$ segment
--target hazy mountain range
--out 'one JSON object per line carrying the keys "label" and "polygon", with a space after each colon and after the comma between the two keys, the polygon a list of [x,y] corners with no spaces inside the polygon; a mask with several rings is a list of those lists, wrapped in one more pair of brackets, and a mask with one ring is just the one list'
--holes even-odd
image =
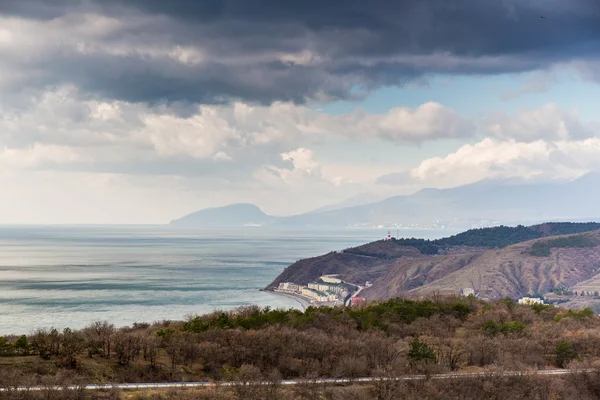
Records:
{"label": "hazy mountain range", "polygon": [[326,207],[304,214],[286,217],[273,217],[262,212],[257,206],[249,204],[237,204],[198,211],[171,222],[173,226],[203,228],[257,226],[277,228],[334,228],[347,227],[406,226],[452,227],[459,228],[477,225],[496,225],[500,224],[535,223],[553,220],[588,221],[600,219],[600,174],[589,174],[575,180],[532,183],[510,180],[490,180],[448,189],[424,189],[411,195],[396,196],[379,201],[356,205],[365,199],[364,195],[341,204]]}

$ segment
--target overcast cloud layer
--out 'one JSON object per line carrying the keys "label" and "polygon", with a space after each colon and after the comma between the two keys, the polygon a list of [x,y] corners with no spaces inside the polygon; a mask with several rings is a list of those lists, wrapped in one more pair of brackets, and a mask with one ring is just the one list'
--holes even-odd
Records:
{"label": "overcast cloud layer", "polygon": [[[531,93],[545,93],[559,80],[555,71],[564,71],[595,86],[600,82],[600,2],[595,0],[503,0],[337,1],[221,0],[200,1],[108,0],[4,0],[0,2],[0,183],[7,194],[0,202],[0,222],[164,222],[196,208],[234,202],[254,202],[279,215],[300,212],[364,192],[390,195],[429,186],[446,187],[496,177],[569,178],[600,169],[599,123],[582,119],[577,110],[560,107],[556,98],[515,110],[491,109],[477,117],[461,115],[451,103],[438,101],[433,91],[428,101],[407,105],[402,96],[379,111],[366,111],[361,105],[381,88],[399,88],[436,78],[470,77],[487,80],[501,75],[537,72],[537,77],[516,90],[501,90],[498,96],[507,103]],[[367,163],[367,148],[396,148],[402,155],[437,143],[448,143],[445,154],[426,153],[417,163],[398,159],[398,165]],[[363,147],[366,159],[342,163],[341,156],[331,157],[332,148],[342,153]],[[356,101],[355,110],[332,113],[318,109],[341,100]],[[26,198],[44,187],[45,204],[41,208]],[[53,211],[65,203],[65,193],[71,193],[69,210]]]}
{"label": "overcast cloud layer", "polygon": [[200,103],[223,103],[234,99],[267,103],[278,101],[302,102],[316,98],[352,98],[379,86],[398,85],[430,73],[490,74],[538,69],[575,59],[588,60],[600,55],[600,3],[594,0],[483,1],[479,0],[364,1],[354,0],[322,2],[313,0],[291,1],[266,0],[178,1],[137,0],[133,1],[42,1],[4,0],[0,6],[0,53],[11,78],[4,81],[3,87],[21,91],[24,86],[74,84],[87,94],[124,101],[152,103],[166,100]]}

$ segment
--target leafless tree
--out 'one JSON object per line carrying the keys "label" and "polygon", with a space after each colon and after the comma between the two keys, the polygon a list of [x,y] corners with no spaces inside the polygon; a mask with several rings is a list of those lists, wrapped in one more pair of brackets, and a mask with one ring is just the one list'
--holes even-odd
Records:
{"label": "leafless tree", "polygon": [[240,369],[232,374],[232,390],[239,399],[246,399],[250,400],[257,399],[257,400],[261,398],[261,386],[260,386],[262,375],[259,369],[252,365],[243,365]]}
{"label": "leafless tree", "polygon": [[74,331],[69,328],[65,328],[60,336],[60,355],[64,360],[66,364],[72,368],[76,367],[77,363],[77,357],[82,350],[85,344],[81,333]]}

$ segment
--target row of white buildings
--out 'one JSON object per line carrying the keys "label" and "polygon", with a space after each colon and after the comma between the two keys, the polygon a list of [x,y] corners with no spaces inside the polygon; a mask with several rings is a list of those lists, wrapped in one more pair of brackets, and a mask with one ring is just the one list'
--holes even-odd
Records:
{"label": "row of white buildings", "polygon": [[350,292],[347,286],[343,284],[340,279],[330,276],[321,276],[317,282],[308,283],[306,286],[290,282],[286,282],[280,283],[276,291],[278,291],[293,294],[299,294],[309,298],[317,302],[343,302]]}

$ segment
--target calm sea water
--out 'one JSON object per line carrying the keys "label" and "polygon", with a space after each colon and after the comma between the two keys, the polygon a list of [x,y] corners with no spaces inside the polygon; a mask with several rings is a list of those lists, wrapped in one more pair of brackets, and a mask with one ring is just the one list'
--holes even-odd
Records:
{"label": "calm sea water", "polygon": [[[296,260],[346,248],[382,238],[388,233],[384,230],[342,230],[335,232],[270,232],[254,229],[222,232],[204,231],[178,231],[165,227],[112,226],[108,227],[0,227],[0,334],[27,333],[38,327],[80,328],[96,320],[108,320],[117,325],[183,318],[187,315],[253,304],[287,308],[300,306],[292,299],[258,291],[270,282],[288,265]],[[400,231],[401,236],[436,238],[455,232],[426,230],[412,231]]]}

